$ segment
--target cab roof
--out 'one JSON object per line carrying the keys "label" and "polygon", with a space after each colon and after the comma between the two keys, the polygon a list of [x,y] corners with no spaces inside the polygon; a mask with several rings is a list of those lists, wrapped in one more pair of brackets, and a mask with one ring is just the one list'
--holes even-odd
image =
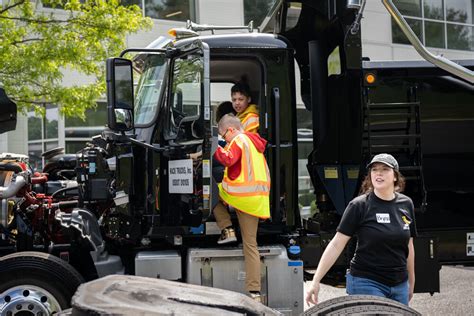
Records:
{"label": "cab roof", "polygon": [[258,33],[238,33],[236,34],[230,34],[208,35],[181,39],[174,42],[174,47],[178,48],[185,46],[198,39],[208,44],[210,49],[229,48],[278,48],[282,49],[291,48],[290,42],[285,38],[278,35]]}

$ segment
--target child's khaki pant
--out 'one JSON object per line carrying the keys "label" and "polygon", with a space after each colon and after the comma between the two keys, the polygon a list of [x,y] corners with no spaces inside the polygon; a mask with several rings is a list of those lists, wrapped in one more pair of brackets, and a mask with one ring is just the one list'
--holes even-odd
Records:
{"label": "child's khaki pant", "polygon": [[[245,262],[246,278],[246,291],[261,291],[260,261],[260,257],[257,246],[257,233],[259,218],[240,211],[236,210],[243,242],[243,250]],[[213,210],[217,225],[221,230],[232,225],[231,219],[227,209],[220,201]]]}

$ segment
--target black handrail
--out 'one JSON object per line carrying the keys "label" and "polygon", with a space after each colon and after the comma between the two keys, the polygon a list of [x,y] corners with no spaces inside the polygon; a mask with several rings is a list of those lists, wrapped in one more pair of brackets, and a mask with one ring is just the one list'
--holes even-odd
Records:
{"label": "black handrail", "polygon": [[273,186],[274,190],[274,205],[272,213],[272,217],[275,222],[281,222],[280,203],[280,177],[281,179],[280,170],[280,160],[281,162],[280,143],[280,93],[278,87],[272,87],[272,102],[274,106],[273,111],[274,120],[273,123],[274,147],[274,170],[275,170],[272,181],[275,185]]}

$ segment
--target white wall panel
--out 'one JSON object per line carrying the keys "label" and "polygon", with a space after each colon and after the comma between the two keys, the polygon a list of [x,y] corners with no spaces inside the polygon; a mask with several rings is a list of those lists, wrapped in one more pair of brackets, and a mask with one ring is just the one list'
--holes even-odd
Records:
{"label": "white wall panel", "polygon": [[396,60],[422,60],[423,58],[418,54],[414,48],[409,45],[394,45],[392,50],[393,52],[393,59]]}
{"label": "white wall panel", "polygon": [[365,16],[362,20],[362,41],[365,42],[366,41],[375,42],[387,45],[387,44],[391,44],[392,39],[391,34],[391,23],[390,16],[387,14],[375,12]]}
{"label": "white wall panel", "polygon": [[366,3],[365,9],[364,13],[365,12],[364,16],[372,15],[370,14],[372,13],[387,13],[387,11],[384,6],[380,0],[367,0]]}
{"label": "white wall panel", "polygon": [[139,47],[145,47],[156,39],[160,36],[170,37],[167,32],[172,28],[185,28],[185,22],[174,21],[160,20],[153,20],[153,28],[147,31],[142,31],[136,34],[129,35],[127,38],[126,44],[128,48],[134,47],[138,48]]}
{"label": "white wall panel", "polygon": [[27,155],[28,153],[27,142],[25,141],[27,138],[27,117],[23,115],[17,114],[17,126],[16,130],[7,133],[8,141],[7,151],[12,153],[23,154]]}
{"label": "white wall panel", "polygon": [[380,60],[392,60],[393,58],[391,47],[383,44],[377,43],[368,42],[363,44],[363,52],[362,56],[365,57],[369,57],[371,61]]}
{"label": "white wall panel", "polygon": [[8,152],[8,138],[6,133],[0,135],[0,153],[7,152]]}

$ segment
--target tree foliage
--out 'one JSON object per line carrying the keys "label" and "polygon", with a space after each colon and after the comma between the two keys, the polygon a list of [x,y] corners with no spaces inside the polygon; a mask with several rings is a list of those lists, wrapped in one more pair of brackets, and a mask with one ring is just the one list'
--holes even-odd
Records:
{"label": "tree foliage", "polygon": [[[96,102],[105,92],[105,61],[107,57],[116,56],[125,46],[126,35],[151,26],[151,20],[142,16],[141,9],[137,6],[121,6],[119,0],[44,0],[40,3],[28,0],[12,0],[0,2],[0,83],[5,89],[10,98],[24,111],[33,109],[44,114],[44,104],[57,104],[61,112],[67,116],[76,116],[83,117],[86,109],[95,106]],[[84,85],[73,84],[63,85],[64,70],[84,75],[92,78],[92,83]]]}

